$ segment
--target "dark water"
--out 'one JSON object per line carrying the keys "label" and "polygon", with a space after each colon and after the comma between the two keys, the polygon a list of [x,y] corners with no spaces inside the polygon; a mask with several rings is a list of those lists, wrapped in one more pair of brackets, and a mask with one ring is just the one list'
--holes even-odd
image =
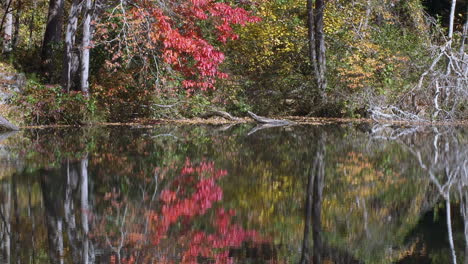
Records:
{"label": "dark water", "polygon": [[468,259],[468,128],[442,127],[384,127],[365,124],[280,127],[252,131],[252,125],[239,125],[228,127],[199,126],[159,126],[150,128],[124,127],[30,130],[0,138],[0,263],[327,263],[466,263]]}

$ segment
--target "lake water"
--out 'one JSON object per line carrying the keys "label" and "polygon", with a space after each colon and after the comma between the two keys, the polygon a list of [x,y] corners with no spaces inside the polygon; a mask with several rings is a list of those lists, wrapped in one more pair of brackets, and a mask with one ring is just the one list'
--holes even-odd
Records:
{"label": "lake water", "polygon": [[229,126],[206,126],[104,127],[100,128],[27,130],[13,135],[0,134],[0,263],[301,263],[468,263],[468,127],[415,127],[350,124],[281,127],[254,129],[253,123]]}

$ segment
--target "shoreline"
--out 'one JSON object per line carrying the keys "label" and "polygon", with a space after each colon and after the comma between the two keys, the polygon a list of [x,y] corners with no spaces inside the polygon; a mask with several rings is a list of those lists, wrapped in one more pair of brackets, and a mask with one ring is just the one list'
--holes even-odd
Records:
{"label": "shoreline", "polygon": [[[128,126],[151,127],[159,125],[167,125],[171,124],[176,125],[220,125],[256,123],[252,118],[239,118],[239,120],[234,121],[221,118],[210,118],[206,119],[200,118],[189,118],[187,119],[159,119],[137,120],[130,122],[100,122],[88,123],[81,125],[68,125],[62,124],[40,125],[33,125],[19,126],[20,130],[56,128],[72,128],[101,127],[124,126]],[[296,124],[290,124],[284,126],[307,125],[319,125],[342,124],[376,124],[389,125],[412,126],[468,126],[468,120],[452,121],[425,122],[417,121],[389,120],[376,120],[365,118],[322,118],[312,117],[290,116],[282,116],[273,118],[277,118],[292,121]]]}

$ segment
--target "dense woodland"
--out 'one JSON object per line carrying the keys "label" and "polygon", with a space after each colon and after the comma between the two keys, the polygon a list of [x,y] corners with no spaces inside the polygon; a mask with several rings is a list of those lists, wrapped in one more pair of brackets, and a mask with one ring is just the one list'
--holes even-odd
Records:
{"label": "dense woodland", "polygon": [[97,121],[121,121],[166,118],[196,117],[214,109],[227,111],[238,116],[245,115],[248,110],[268,115],[303,115],[333,117],[371,117],[377,119],[400,119],[422,121],[466,119],[468,91],[467,18],[468,3],[464,0],[305,0],[184,0],[1,0],[2,71],[25,72],[27,83],[7,102],[11,107],[1,114],[25,124],[73,124]]}

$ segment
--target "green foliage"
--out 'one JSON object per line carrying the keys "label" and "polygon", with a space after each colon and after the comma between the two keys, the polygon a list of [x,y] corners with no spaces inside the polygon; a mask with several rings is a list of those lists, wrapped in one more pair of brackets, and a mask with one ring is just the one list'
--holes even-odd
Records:
{"label": "green foliage", "polygon": [[19,106],[23,111],[27,123],[39,125],[52,124],[57,124],[76,125],[90,119],[92,115],[96,113],[96,100],[93,98],[86,98],[81,92],[73,92],[65,93],[60,86],[48,85],[43,85],[35,81],[30,80],[26,86],[24,91],[16,95],[13,103]]}

